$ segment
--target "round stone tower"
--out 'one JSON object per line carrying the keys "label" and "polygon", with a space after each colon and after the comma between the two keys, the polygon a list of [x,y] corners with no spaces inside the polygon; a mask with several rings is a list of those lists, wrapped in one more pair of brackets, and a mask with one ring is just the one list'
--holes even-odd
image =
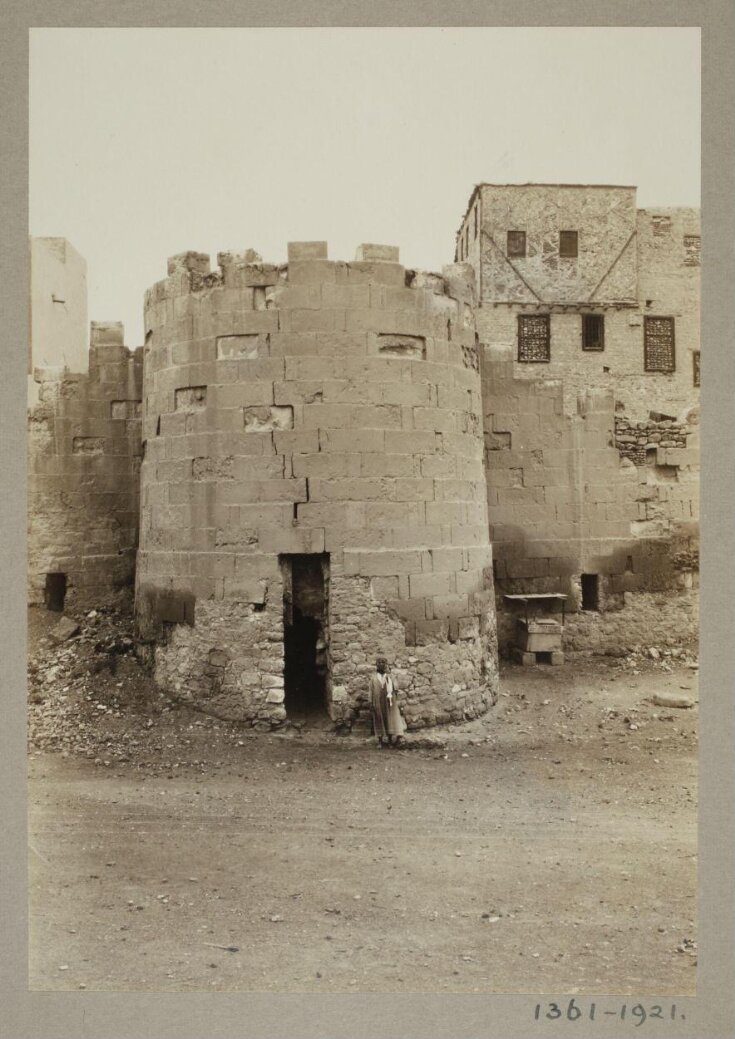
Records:
{"label": "round stone tower", "polygon": [[365,710],[368,681],[377,654],[388,657],[401,695],[409,728],[474,717],[485,711],[497,694],[497,652],[484,469],[480,376],[475,337],[473,274],[467,265],[451,265],[441,276],[405,270],[394,247],[362,245],[354,263],[329,262],[325,243],[291,243],[286,267],[266,266],[255,253],[220,253],[214,274],[205,255],[186,252],[169,260],[168,277],[146,293],[140,549],[137,570],[137,614],[140,639],[148,645],[157,680],[171,694],[209,711],[265,729],[323,714],[336,725],[351,726]]}

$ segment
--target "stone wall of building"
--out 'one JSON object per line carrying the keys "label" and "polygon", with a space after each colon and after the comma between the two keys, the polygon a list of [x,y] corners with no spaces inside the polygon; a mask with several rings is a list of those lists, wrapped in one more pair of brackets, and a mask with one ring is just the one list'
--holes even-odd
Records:
{"label": "stone wall of building", "polygon": [[[669,446],[673,441],[647,441],[637,465],[629,456],[627,438],[617,446],[615,432],[631,428],[615,405],[613,394],[593,388],[580,396],[574,417],[565,413],[563,387],[558,381],[518,379],[510,348],[485,347],[482,353],[486,458],[490,535],[494,548],[499,638],[502,650],[507,651],[514,636],[515,609],[501,598],[505,593],[560,592],[568,597],[567,648],[579,649],[636,644],[651,593],[686,594],[666,612],[668,636],[691,638],[692,614],[687,592],[696,584],[699,503],[698,430],[695,417],[675,430],[678,439],[688,446]],[[582,611],[581,575],[597,576],[598,609]],[[654,435],[650,424],[645,435]]]}
{"label": "stone wall of building", "polygon": [[[582,328],[581,313],[546,307],[535,310],[515,305],[479,309],[477,313],[478,334],[482,343],[509,348],[513,356],[516,377],[533,381],[543,378],[562,381],[564,388],[563,402],[565,413],[574,415],[578,394],[591,387],[607,390],[624,403],[627,414],[635,421],[645,422],[652,411],[676,419],[699,400],[699,389],[693,381],[693,350],[685,350],[683,344],[678,351],[677,371],[670,374],[644,372],[643,312],[611,308],[605,309],[605,352],[583,351],[581,347]],[[519,314],[550,313],[550,339],[551,361],[547,363],[519,363],[517,359],[518,321]]]}
{"label": "stone wall of building", "polygon": [[[652,411],[677,419],[698,397],[698,367],[700,352],[699,313],[699,211],[692,209],[635,210],[635,188],[532,185],[482,185],[475,189],[458,237],[458,255],[468,243],[467,259],[477,273],[480,305],[476,317],[480,342],[514,350],[516,377],[535,380],[541,377],[564,381],[564,408],[574,416],[578,394],[590,386],[613,391],[632,419],[644,422]],[[675,369],[670,372],[645,371],[644,339],[646,318],[673,317],[675,336]],[[548,315],[550,323],[550,353],[547,361],[518,361],[519,315]],[[598,315],[604,320],[604,350],[583,350],[583,315]],[[560,257],[560,232],[565,229],[578,231],[578,257]],[[516,230],[526,235],[525,257],[508,256],[508,232]],[[477,239],[473,233],[476,221],[479,227]]]}
{"label": "stone wall of building", "polygon": [[[634,304],[636,300],[636,191],[635,187],[560,185],[480,185],[480,247],[479,292],[482,303],[509,302],[537,304],[565,303],[569,305],[607,303]],[[564,231],[576,231],[578,235],[578,255],[572,258],[560,255],[560,234]],[[525,256],[509,256],[507,234],[513,231],[525,232],[526,238]]]}
{"label": "stone wall of building", "polygon": [[33,377],[34,369],[48,371],[55,368],[60,375],[64,368],[73,373],[85,373],[88,367],[87,275],[85,260],[65,238],[33,237],[29,239],[30,286],[28,372],[28,404],[38,404],[39,394],[38,382]]}
{"label": "stone wall of building", "polygon": [[[699,402],[699,365],[701,345],[700,325],[701,259],[701,215],[698,209],[678,208],[674,209],[639,210],[637,216],[638,298],[641,317],[660,315],[673,317],[675,322],[675,371],[669,374],[631,378],[632,372],[621,380],[618,394],[632,414],[634,399],[637,403],[636,413],[642,417],[648,408],[676,417],[693,402]],[[666,393],[657,387],[666,384]]]}
{"label": "stone wall of building", "polygon": [[137,543],[141,441],[142,350],[131,352],[123,344],[123,330],[120,324],[92,323],[88,371],[74,373],[58,365],[33,369],[39,400],[28,409],[28,548],[29,602],[41,603],[59,595],[75,603],[98,603],[114,590],[133,583]]}
{"label": "stone wall of building", "polygon": [[482,439],[482,397],[473,317],[474,285],[468,266],[449,266],[442,277],[404,270],[393,247],[361,246],[355,263],[329,262],[325,243],[291,243],[287,268],[265,265],[254,253],[219,254],[219,269],[211,273],[208,257],[191,252],[169,260],[169,277],[147,292],[141,526],[137,576],[137,607],[140,636],[149,644],[157,678],[171,692],[221,714],[266,727],[283,724],[289,712],[283,621],[297,601],[290,568],[309,556],[322,559],[324,610],[318,619],[326,669],[325,706],[333,722],[350,725],[362,708],[376,653],[389,655],[405,688],[405,714],[412,727],[450,718],[471,717],[485,710],[496,694],[496,647]]}

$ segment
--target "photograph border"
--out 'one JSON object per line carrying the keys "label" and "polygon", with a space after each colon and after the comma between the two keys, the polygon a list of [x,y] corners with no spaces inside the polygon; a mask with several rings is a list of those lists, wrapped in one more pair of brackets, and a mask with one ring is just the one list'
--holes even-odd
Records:
{"label": "photograph border", "polygon": [[[233,1037],[391,1036],[459,1039],[489,1035],[542,1036],[582,1031],[574,1022],[533,1020],[536,995],[321,994],[105,992],[31,992],[27,990],[26,646],[25,451],[28,305],[28,27],[93,27],[536,26],[700,26],[702,30],[703,277],[701,334],[708,344],[702,389],[702,584],[698,908],[698,995],[675,1001],[686,1019],[672,1022],[659,1035],[720,1039],[733,1034],[733,884],[733,672],[735,549],[732,512],[735,499],[733,330],[735,326],[733,259],[735,178],[733,0],[652,0],[614,3],[568,0],[428,0],[398,4],[390,0],[270,0],[266,3],[228,0],[74,0],[4,0],[0,85],[4,102],[1,132],[5,170],[0,186],[5,243],[2,253],[3,377],[0,381],[0,427],[4,472],[2,503],[4,620],[1,637],[4,702],[0,764],[3,793],[0,918],[2,929],[0,1036],[16,1039],[157,1037],[183,1039]],[[613,1020],[596,1022],[596,1032],[610,1036],[631,1034],[631,1024]]]}

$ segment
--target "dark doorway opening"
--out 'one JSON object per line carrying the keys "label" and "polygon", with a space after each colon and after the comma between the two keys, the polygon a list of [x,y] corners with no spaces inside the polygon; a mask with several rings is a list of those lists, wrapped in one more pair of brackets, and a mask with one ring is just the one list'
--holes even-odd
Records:
{"label": "dark doorway opening", "polygon": [[328,607],[329,557],[325,553],[281,556],[284,590],[284,670],[285,706],[288,717],[293,723],[318,724],[328,721],[328,698],[329,676],[328,651]]}
{"label": "dark doorway opening", "polygon": [[67,586],[67,576],[65,573],[55,572],[46,574],[44,595],[44,599],[47,609],[51,611],[59,612],[63,612]]}
{"label": "dark doorway opening", "polygon": [[589,611],[599,611],[599,575],[595,574],[581,574],[582,600],[582,610]]}

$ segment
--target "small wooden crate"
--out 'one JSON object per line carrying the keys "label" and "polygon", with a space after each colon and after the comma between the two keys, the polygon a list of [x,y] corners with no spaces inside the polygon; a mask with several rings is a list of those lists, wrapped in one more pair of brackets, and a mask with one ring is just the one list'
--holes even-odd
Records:
{"label": "small wooden crate", "polygon": [[516,647],[525,653],[553,653],[562,651],[562,627],[559,621],[549,618],[536,618],[531,619],[517,618],[516,641]]}

